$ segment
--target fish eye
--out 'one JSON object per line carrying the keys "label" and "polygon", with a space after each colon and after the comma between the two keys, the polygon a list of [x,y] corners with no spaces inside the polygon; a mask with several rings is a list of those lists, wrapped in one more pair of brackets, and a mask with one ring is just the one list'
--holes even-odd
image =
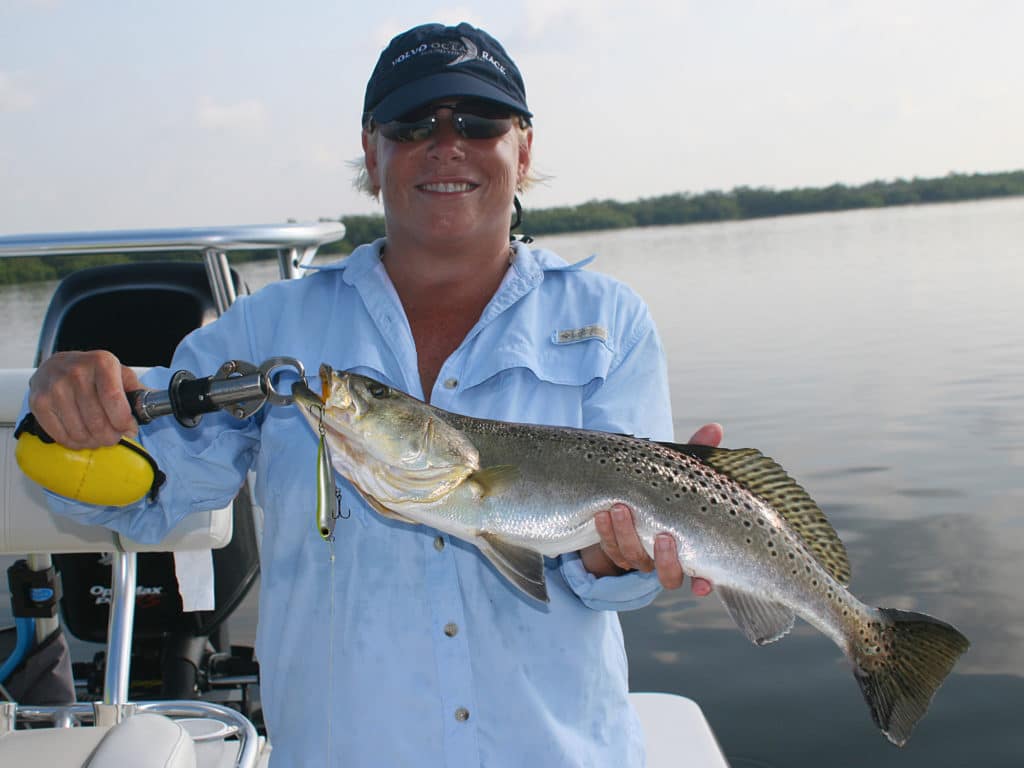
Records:
{"label": "fish eye", "polygon": [[369,392],[374,398],[379,399],[386,397],[389,393],[390,389],[386,386],[377,382],[372,382],[367,384],[367,388]]}

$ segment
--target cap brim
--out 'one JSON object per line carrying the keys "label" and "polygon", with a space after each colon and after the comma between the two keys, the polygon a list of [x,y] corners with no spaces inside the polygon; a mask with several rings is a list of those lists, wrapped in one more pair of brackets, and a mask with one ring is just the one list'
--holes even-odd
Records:
{"label": "cap brim", "polygon": [[382,100],[372,111],[373,118],[378,123],[388,122],[408,112],[438,99],[452,97],[471,97],[485,99],[505,105],[528,117],[533,117],[525,104],[501,90],[477,78],[454,72],[447,72],[428,76],[407,84],[397,89]]}

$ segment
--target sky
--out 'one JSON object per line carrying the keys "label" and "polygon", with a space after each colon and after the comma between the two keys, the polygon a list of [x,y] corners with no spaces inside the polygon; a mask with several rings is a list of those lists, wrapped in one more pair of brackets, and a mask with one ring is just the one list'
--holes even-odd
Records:
{"label": "sky", "polygon": [[225,0],[0,0],[0,234],[37,232],[269,223],[382,212],[378,202],[353,189],[351,162],[360,156],[359,122],[366,79],[390,37],[418,23],[470,21],[500,39],[523,73],[534,122],[534,168],[548,179],[523,197],[527,210],[604,199],[624,200],[742,186],[784,188],[1024,169],[1024,3],[1017,0],[670,0],[537,0],[464,3]]}

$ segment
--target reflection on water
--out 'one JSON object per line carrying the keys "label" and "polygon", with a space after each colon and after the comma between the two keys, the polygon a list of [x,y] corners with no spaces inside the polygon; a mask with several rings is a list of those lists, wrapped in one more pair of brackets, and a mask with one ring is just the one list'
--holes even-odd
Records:
{"label": "reflection on water", "polygon": [[[904,750],[893,747],[877,732],[842,654],[830,641],[800,621],[788,637],[768,647],[755,648],[736,630],[717,598],[697,600],[683,592],[661,595],[652,608],[623,615],[634,688],[689,694],[701,704],[734,766],[1020,766],[1017,714],[1024,697],[1024,604],[1019,595],[1024,572],[1024,318],[1019,294],[1024,282],[1024,199],[852,212],[722,224],[595,233],[537,239],[572,262],[597,252],[594,268],[621,277],[646,298],[662,332],[671,374],[677,437],[684,438],[707,420],[726,425],[726,447],[757,446],[781,462],[821,504],[850,550],[853,592],[868,603],[929,612],[958,626],[974,643]],[[29,366],[49,286],[0,290],[0,300],[14,325],[0,347],[7,366]],[[276,278],[275,264],[244,264],[240,269],[253,289]],[[252,600],[233,623],[233,641],[250,642],[255,631]]]}

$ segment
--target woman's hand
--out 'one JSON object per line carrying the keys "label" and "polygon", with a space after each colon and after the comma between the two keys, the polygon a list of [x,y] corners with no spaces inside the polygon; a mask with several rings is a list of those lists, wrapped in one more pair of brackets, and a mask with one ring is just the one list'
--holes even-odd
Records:
{"label": "woman's hand", "polygon": [[97,350],[85,352],[64,352],[54,354],[37,369],[30,381],[28,404],[38,423],[58,443],[75,450],[116,444],[123,435],[136,435],[137,426],[125,393],[142,388],[136,374],[109,352]]}
{"label": "woman's hand", "polygon": [[[660,533],[656,536],[654,558],[650,557],[644,549],[636,530],[631,511],[626,505],[616,504],[609,510],[598,513],[594,521],[602,541],[580,551],[585,569],[596,576],[618,575],[630,570],[649,572],[656,569],[662,586],[667,589],[676,589],[682,586],[684,579],[683,567],[679,560],[674,537],[668,533]],[[709,424],[700,428],[690,439],[691,444],[716,446],[722,441],[723,429],[719,424]],[[691,591],[698,596],[705,596],[712,591],[711,581],[694,576],[691,580]]]}

